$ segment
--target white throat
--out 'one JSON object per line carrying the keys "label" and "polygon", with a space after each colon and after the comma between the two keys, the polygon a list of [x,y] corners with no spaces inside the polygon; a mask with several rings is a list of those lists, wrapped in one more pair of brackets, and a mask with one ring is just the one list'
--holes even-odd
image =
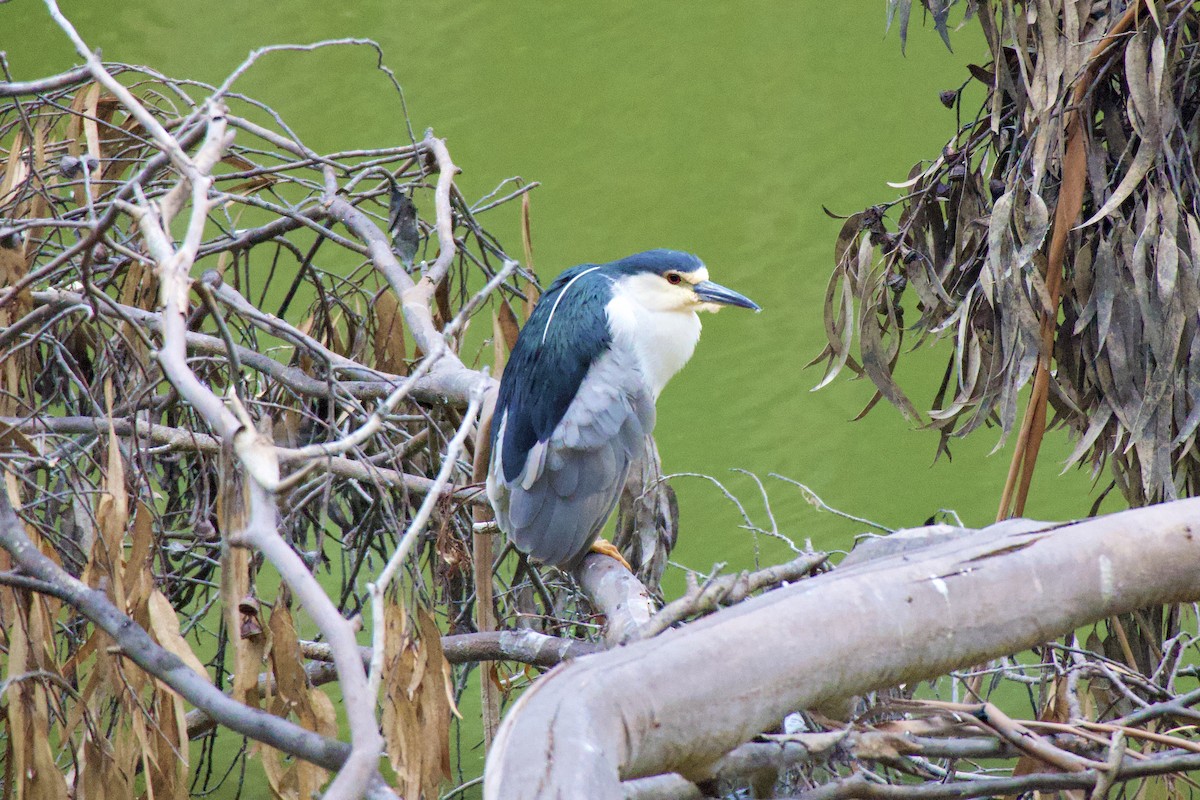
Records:
{"label": "white throat", "polygon": [[692,309],[657,309],[649,307],[639,300],[634,287],[623,287],[623,282],[614,282],[613,296],[605,308],[614,339],[613,346],[633,351],[656,400],[668,382],[687,362],[693,354],[701,332],[701,321]]}

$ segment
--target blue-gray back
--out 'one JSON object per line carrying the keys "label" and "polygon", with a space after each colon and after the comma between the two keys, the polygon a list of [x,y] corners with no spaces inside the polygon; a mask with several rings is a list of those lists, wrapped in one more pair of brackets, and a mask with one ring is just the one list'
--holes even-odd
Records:
{"label": "blue-gray back", "polygon": [[[524,468],[529,450],[539,441],[546,442],[565,414],[591,364],[607,350],[611,343],[604,306],[611,297],[611,281],[597,271],[579,276],[596,265],[584,264],[563,272],[541,298],[520,334],[503,374],[495,411],[495,419],[507,418],[504,442],[497,442],[498,424],[492,428],[492,448],[500,447],[503,473],[506,480],[514,481]],[[564,288],[577,278],[568,293],[563,294]],[[546,329],[553,311],[551,330]]]}

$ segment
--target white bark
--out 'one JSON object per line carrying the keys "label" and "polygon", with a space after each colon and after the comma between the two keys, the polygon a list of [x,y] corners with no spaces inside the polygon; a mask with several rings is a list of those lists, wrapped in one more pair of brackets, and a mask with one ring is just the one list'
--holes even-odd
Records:
{"label": "white bark", "polygon": [[951,670],[1031,647],[1094,621],[1147,606],[1200,599],[1200,499],[1192,499],[1041,530],[1023,531],[1002,525],[926,548],[857,564],[768,593],[661,636],[569,663],[549,673],[514,705],[502,725],[486,766],[485,799],[591,798],[618,800],[623,796],[621,780],[672,772],[703,778],[722,755],[779,722],[787,713],[875,689],[938,676]]}
{"label": "white bark", "polygon": [[614,559],[606,555],[588,554],[573,574],[582,591],[592,604],[605,618],[605,641],[610,646],[623,642],[649,622],[655,611],[655,604],[647,589],[636,576]]}

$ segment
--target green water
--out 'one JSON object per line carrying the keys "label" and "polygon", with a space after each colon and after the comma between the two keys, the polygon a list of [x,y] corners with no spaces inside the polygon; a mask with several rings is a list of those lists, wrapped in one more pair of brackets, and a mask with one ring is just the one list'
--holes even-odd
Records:
{"label": "green water", "polygon": [[[936,439],[882,403],[864,422],[849,422],[873,394],[868,382],[842,380],[814,395],[820,371],[801,367],[823,348],[821,304],[839,223],[823,215],[821,206],[846,214],[897,195],[884,181],[903,179],[914,161],[935,155],[953,132],[955,118],[936,95],[965,81],[964,64],[985,59],[973,22],[954,36],[954,55],[915,20],[905,58],[894,33],[884,34],[885,3],[764,2],[714,3],[503,3],[321,2],[301,0],[271,3],[91,2],[63,3],[82,35],[108,59],[148,64],[168,74],[218,81],[256,45],[362,35],[378,40],[405,90],[414,128],[447,137],[466,197],[477,198],[512,174],[542,183],[531,196],[536,265],[543,278],[578,262],[607,260],[656,245],[691,250],[707,261],[714,279],[749,295],[765,308],[759,316],[732,309],[708,318],[697,355],[660,398],[657,434],[667,470],[715,474],[742,498],[756,523],[770,528],[753,482],[728,470],[742,468],[764,476],[780,531],[821,548],[844,548],[864,526],[814,512],[795,489],[765,477],[774,471],[809,485],[830,504],[894,527],[919,524],[943,507],[957,510],[968,525],[993,519],[1012,445],[988,458],[999,433],[989,429],[954,447],[954,460],[931,465]],[[268,56],[237,87],[270,103],[318,150],[387,145],[407,138],[385,77],[372,70],[373,53],[360,49]],[[709,484],[696,480],[677,481],[682,520],[678,561],[706,572],[718,560],[740,569],[786,556],[783,547],[741,531],[738,512]],[[31,79],[75,64],[70,48],[36,0],[16,0],[0,7],[1,42],[17,79]],[[1083,516],[1091,503],[1089,481],[1080,473],[1056,476],[1069,448],[1062,433],[1051,433],[1026,514],[1044,519]],[[928,400],[944,366],[944,350],[914,354],[899,374],[920,408]],[[485,214],[482,221],[515,255],[521,252],[515,207]]]}

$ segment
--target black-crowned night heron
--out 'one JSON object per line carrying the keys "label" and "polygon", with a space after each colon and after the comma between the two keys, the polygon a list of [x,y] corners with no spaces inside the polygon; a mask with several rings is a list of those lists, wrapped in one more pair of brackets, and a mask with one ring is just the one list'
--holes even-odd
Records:
{"label": "black-crowned night heron", "polygon": [[630,467],[655,424],[655,402],[668,381],[690,359],[702,331],[697,311],[716,311],[725,304],[760,310],[747,297],[710,281],[707,268],[694,254],[656,249],[603,265],[583,264],[561,274],[541,298],[519,336],[503,374],[493,417],[491,458],[487,489],[499,525],[519,550],[543,563],[572,569],[591,548],[621,559],[611,544],[597,539],[620,496]]}

